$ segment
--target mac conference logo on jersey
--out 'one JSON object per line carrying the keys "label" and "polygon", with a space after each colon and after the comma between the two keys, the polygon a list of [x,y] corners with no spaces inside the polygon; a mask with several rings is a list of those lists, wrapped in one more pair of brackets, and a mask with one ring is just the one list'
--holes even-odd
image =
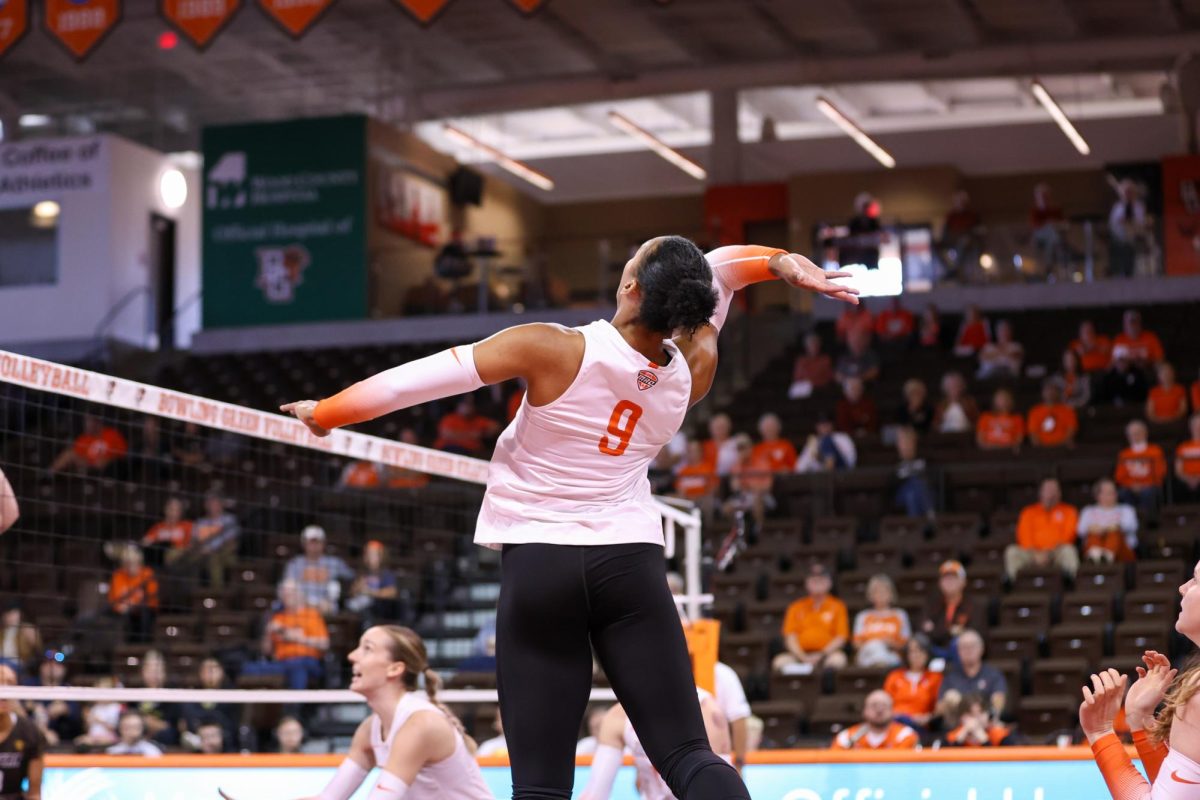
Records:
{"label": "mac conference logo on jersey", "polygon": [[637,375],[637,383],[639,391],[644,391],[654,386],[658,382],[658,378],[656,374],[648,370],[641,370]]}

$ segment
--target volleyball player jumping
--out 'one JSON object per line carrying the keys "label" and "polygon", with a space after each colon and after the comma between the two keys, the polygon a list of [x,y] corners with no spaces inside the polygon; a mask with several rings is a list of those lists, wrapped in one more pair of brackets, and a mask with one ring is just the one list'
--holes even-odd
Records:
{"label": "volleyball player jumping", "polygon": [[574,773],[574,742],[590,695],[593,647],[652,764],[680,800],[727,800],[750,797],[737,772],[709,748],[677,612],[665,582],[661,517],[653,504],[647,474],[649,463],[680,428],[688,408],[708,393],[717,365],[717,336],[734,292],[750,283],[777,278],[797,287],[857,304],[856,291],[831,280],[848,274],[825,272],[802,256],[762,247],[725,247],[705,255],[687,238],[661,237],[644,243],[623,269],[614,318],[571,329],[545,323],[509,328],[477,344],[460,346],[387,370],[322,401],[302,401],[282,406],[319,435],[404,408],[522,377],[529,388],[516,416],[497,441],[475,537],[477,543],[502,549],[502,573],[497,622],[498,689],[512,767],[514,800],[564,800],[570,797]]}

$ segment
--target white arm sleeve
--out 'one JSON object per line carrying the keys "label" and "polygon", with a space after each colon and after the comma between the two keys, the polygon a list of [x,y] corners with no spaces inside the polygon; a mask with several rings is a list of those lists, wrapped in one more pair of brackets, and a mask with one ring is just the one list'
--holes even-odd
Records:
{"label": "white arm sleeve", "polygon": [[410,787],[397,776],[385,770],[381,770],[380,777],[375,786],[367,797],[367,800],[401,800]]}
{"label": "white arm sleeve", "polygon": [[345,758],[339,767],[335,775],[318,796],[318,800],[348,800],[367,776],[368,772],[350,758]]}
{"label": "white arm sleeve", "polygon": [[394,411],[442,398],[474,391],[484,385],[477,371],[473,354],[473,344],[455,347],[390,369],[359,382],[330,398],[320,401],[314,411],[314,420],[324,428],[331,429],[370,420]]}
{"label": "white arm sleeve", "polygon": [[592,764],[589,775],[589,780],[579,800],[608,800],[611,794],[615,779],[623,760],[623,753],[621,749],[606,745],[599,745],[593,758]]}

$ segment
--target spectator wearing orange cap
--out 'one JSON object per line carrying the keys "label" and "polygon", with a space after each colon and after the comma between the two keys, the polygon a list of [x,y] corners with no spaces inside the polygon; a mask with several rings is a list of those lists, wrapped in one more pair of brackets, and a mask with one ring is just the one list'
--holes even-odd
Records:
{"label": "spectator wearing orange cap", "polygon": [[1200,503],[1200,412],[1196,412],[1189,420],[1190,439],[1177,446],[1175,457],[1175,475],[1178,482],[1175,493],[1175,502]]}
{"label": "spectator wearing orange cap", "polygon": [[1078,419],[1074,408],[1062,402],[1061,388],[1057,382],[1048,380],[1042,386],[1042,403],[1034,406],[1029,413],[1027,425],[1030,442],[1036,447],[1047,448],[1073,446],[1078,427]]}
{"label": "spectator wearing orange cap", "polygon": [[1121,499],[1146,513],[1152,513],[1157,507],[1160,492],[1167,474],[1167,464],[1162,448],[1148,441],[1148,429],[1145,423],[1139,420],[1132,420],[1126,427],[1126,434],[1129,446],[1122,450],[1118,456],[1114,480],[1119,487]]}
{"label": "spectator wearing orange cap", "polygon": [[1175,370],[1171,364],[1164,362],[1157,364],[1158,384],[1150,389],[1146,404],[1146,417],[1153,424],[1168,424],[1183,419],[1187,413],[1188,405],[1187,390],[1176,382]]}
{"label": "spectator wearing orange cap", "polygon": [[1055,478],[1047,478],[1042,481],[1039,490],[1039,501],[1024,508],[1018,520],[1015,544],[1009,545],[1005,551],[1006,571],[1010,580],[1015,579],[1020,571],[1031,565],[1043,567],[1053,564],[1073,578],[1078,569],[1079,559],[1075,544],[1079,513],[1073,506],[1062,502],[1060,484]]}
{"label": "spectator wearing orange cap", "polygon": [[1006,389],[1000,389],[995,392],[991,410],[980,415],[976,428],[977,445],[982,449],[989,450],[1007,449],[1018,450],[1025,436],[1025,419],[1013,410],[1014,403],[1012,393]]}

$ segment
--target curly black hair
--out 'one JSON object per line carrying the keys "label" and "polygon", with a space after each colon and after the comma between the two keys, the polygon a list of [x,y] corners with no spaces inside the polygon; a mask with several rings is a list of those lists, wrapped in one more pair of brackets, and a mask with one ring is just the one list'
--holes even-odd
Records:
{"label": "curly black hair", "polygon": [[702,252],[692,241],[680,236],[669,236],[660,241],[644,258],[636,276],[642,290],[642,299],[639,320],[648,329],[666,334],[679,330],[690,333],[708,322],[716,308],[717,296],[712,287],[713,274]]}

